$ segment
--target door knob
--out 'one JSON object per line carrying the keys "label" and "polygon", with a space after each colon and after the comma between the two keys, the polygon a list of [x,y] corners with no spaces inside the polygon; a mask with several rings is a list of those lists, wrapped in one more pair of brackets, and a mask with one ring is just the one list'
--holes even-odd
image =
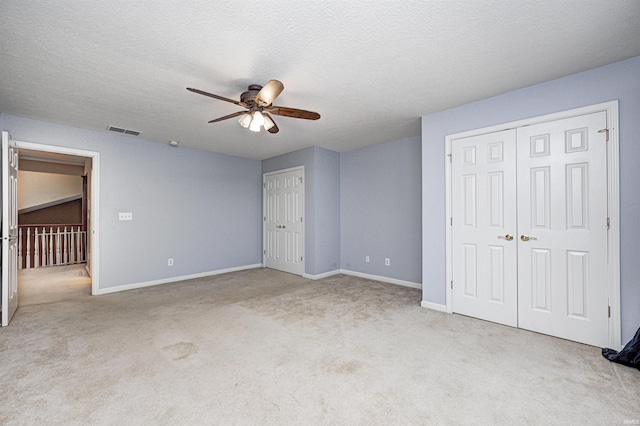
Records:
{"label": "door knob", "polygon": [[511,241],[513,240],[513,236],[511,234],[507,234],[504,236],[498,236],[498,238],[508,240],[506,241]]}
{"label": "door knob", "polygon": [[524,234],[519,238],[524,242],[526,242],[530,240],[537,240],[537,238],[535,237],[529,236],[525,234]]}

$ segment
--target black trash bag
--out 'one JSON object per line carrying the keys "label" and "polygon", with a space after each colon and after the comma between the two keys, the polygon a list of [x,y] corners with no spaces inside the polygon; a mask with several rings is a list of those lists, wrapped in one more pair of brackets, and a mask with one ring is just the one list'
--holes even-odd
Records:
{"label": "black trash bag", "polygon": [[602,355],[606,358],[613,362],[615,362],[632,367],[634,367],[640,370],[640,327],[632,339],[620,352],[607,348],[602,348]]}

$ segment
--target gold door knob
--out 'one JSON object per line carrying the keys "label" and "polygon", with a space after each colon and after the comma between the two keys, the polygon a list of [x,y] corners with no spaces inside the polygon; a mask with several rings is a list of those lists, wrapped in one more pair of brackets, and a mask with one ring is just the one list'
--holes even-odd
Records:
{"label": "gold door knob", "polygon": [[526,242],[532,240],[537,240],[537,238],[535,237],[529,236],[525,234],[524,234],[519,238],[524,242]]}
{"label": "gold door knob", "polygon": [[498,238],[508,240],[506,241],[511,241],[513,240],[513,236],[511,234],[507,234],[504,236],[498,236]]}

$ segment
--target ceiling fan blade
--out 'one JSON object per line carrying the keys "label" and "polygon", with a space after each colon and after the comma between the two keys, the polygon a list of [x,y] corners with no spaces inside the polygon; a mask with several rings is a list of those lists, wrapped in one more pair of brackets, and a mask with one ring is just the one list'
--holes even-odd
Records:
{"label": "ceiling fan blade", "polygon": [[315,112],[298,109],[283,107],[276,106],[272,106],[267,109],[270,113],[277,115],[295,118],[305,119],[312,120],[317,120],[322,116]]}
{"label": "ceiling fan blade", "polygon": [[208,123],[213,123],[236,117],[240,115],[247,114],[247,112],[245,111],[239,111],[219,118],[208,121]]}
{"label": "ceiling fan blade", "polygon": [[271,116],[265,112],[263,112],[263,115],[267,117],[273,124],[274,125],[270,128],[268,130],[269,133],[275,134],[279,132],[279,129],[277,125]]}
{"label": "ceiling fan blade", "polygon": [[206,92],[198,89],[192,88],[187,88],[189,91],[206,96],[220,100],[232,103],[246,108],[247,106],[245,103],[217,95]]}
{"label": "ceiling fan blade", "polygon": [[255,101],[258,106],[265,107],[273,103],[273,102],[279,95],[284,89],[284,85],[280,81],[276,80],[270,80],[259,92],[256,97]]}

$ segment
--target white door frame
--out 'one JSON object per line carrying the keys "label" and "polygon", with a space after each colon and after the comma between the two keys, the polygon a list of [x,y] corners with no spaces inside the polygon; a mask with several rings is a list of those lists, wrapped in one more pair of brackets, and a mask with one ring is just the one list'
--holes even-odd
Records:
{"label": "white door frame", "polygon": [[446,312],[452,313],[452,255],[453,251],[451,221],[452,214],[451,155],[451,145],[453,140],[473,136],[558,120],[604,111],[607,113],[607,126],[609,137],[607,144],[607,166],[608,214],[610,221],[609,237],[607,242],[608,264],[608,287],[610,312],[609,325],[609,348],[621,349],[620,290],[620,250],[619,175],[619,157],[618,100],[607,102],[555,113],[449,135],[445,136],[445,170],[446,192],[446,279],[445,283],[446,291]]}
{"label": "white door frame", "polygon": [[91,270],[92,285],[91,292],[92,295],[99,294],[99,259],[99,204],[100,172],[100,153],[97,152],[57,146],[41,144],[29,142],[15,141],[16,145],[19,149],[24,149],[36,151],[56,153],[91,158],[92,162],[91,179],[90,221],[91,229],[86,232],[92,231],[90,242]]}
{"label": "white door frame", "polygon": [[304,165],[265,173],[263,173],[263,255],[262,262],[263,268],[266,264],[266,247],[267,235],[266,218],[267,214],[266,209],[266,178],[269,176],[284,173],[295,171],[301,171],[303,176],[302,193],[302,201],[301,199],[303,215],[302,228],[303,263],[303,271],[302,276],[305,276],[306,272],[306,242],[305,233],[306,221],[305,198],[306,177]]}

